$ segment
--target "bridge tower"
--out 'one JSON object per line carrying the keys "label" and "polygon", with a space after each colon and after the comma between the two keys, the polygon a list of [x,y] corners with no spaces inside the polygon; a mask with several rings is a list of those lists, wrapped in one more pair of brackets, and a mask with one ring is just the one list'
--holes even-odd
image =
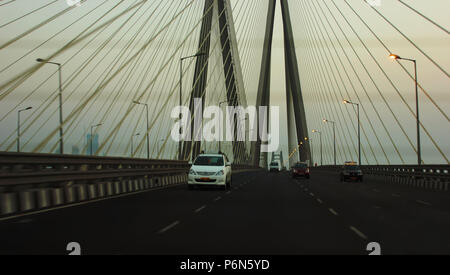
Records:
{"label": "bridge tower", "polygon": [[[225,80],[227,106],[239,106],[246,107],[247,103],[245,95],[243,78],[240,59],[238,52],[238,48],[230,0],[205,0],[203,20],[199,40],[198,53],[207,53],[198,57],[196,63],[193,85],[190,101],[190,110],[194,117],[195,122],[195,116],[203,116],[195,109],[194,102],[194,98],[202,98],[202,110],[204,109],[205,99],[205,92],[207,80],[209,52],[210,54],[211,34],[213,22],[218,21],[218,28],[220,39],[223,64],[223,68]],[[236,163],[242,163],[246,160],[245,149],[245,142],[237,141],[237,117],[234,121],[234,140],[232,145],[234,161]],[[201,141],[185,141],[183,145],[182,155],[182,159],[190,158],[194,159],[201,151]],[[192,127],[191,132],[193,138],[200,133],[194,133],[194,127]],[[219,105],[220,98],[216,104]]]}
{"label": "bridge tower", "polygon": [[[308,160],[312,163],[306,118],[301,88],[299,74],[295,45],[289,9],[288,1],[284,0],[280,0],[283,22],[285,61],[286,88],[288,128],[288,146],[289,152],[293,152],[295,148],[299,147],[297,156],[289,159],[290,164],[299,160],[304,161]],[[270,84],[271,62],[271,57],[274,21],[276,4],[277,0],[269,0],[269,5],[267,19],[261,68],[256,107],[263,106],[270,106]],[[253,164],[267,167],[267,153],[263,153],[262,163],[257,163],[260,159],[261,149],[261,141],[258,136],[258,140],[252,144]]]}

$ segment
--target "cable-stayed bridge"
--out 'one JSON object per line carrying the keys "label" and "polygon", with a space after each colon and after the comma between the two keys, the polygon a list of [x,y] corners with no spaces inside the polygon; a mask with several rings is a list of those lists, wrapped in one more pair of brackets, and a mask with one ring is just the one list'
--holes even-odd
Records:
{"label": "cable-stayed bridge", "polygon": [[[13,1],[0,2],[0,128],[1,171],[0,178],[0,206],[1,253],[65,253],[66,242],[79,240],[88,253],[213,253],[217,254],[236,253],[366,253],[365,246],[371,241],[382,243],[388,253],[448,253],[450,249],[445,232],[448,228],[449,150],[449,59],[446,50],[450,44],[448,19],[443,12],[450,7],[446,1],[439,1],[431,8],[425,4],[408,1],[205,0],[159,1],[130,0],[112,1]],[[202,152],[215,153],[221,151],[232,161],[233,187],[230,191],[209,190],[205,192],[189,191],[185,187],[191,161]],[[286,170],[276,174],[266,172],[270,157],[283,152],[289,158],[282,163],[289,168],[297,162],[308,162],[311,167],[311,180],[292,180]],[[345,161],[358,161],[364,174],[364,183],[339,182],[339,173]],[[109,234],[102,233],[123,219],[122,223]],[[61,233],[61,227],[71,223],[73,229]],[[51,246],[39,247],[51,235]],[[415,228],[408,234],[401,234],[401,228]],[[211,240],[218,235],[224,237],[215,245]],[[184,121],[187,127],[180,130],[176,125]],[[267,152],[268,144],[275,144],[275,150]],[[181,131],[184,135],[182,141],[176,139]]]}

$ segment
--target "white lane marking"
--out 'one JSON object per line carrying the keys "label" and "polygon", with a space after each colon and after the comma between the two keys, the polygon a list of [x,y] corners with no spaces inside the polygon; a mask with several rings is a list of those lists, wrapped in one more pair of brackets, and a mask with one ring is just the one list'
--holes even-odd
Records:
{"label": "white lane marking", "polygon": [[179,221],[176,221],[171,224],[165,227],[159,231],[158,230],[158,234],[162,234],[166,232],[174,227],[179,224]]}
{"label": "white lane marking", "polygon": [[314,196],[314,194],[312,193],[308,193],[312,196]]}
{"label": "white lane marking", "polygon": [[195,210],[195,213],[199,213],[201,211],[206,208],[206,205],[204,205],[199,208]]}
{"label": "white lane marking", "polygon": [[392,196],[395,197],[400,197],[400,194],[393,193]]}
{"label": "white lane marking", "polygon": [[417,203],[428,206],[432,206],[430,205],[432,204],[421,200],[416,200]]}
{"label": "white lane marking", "polygon": [[338,214],[334,209],[330,208],[329,209],[329,210],[333,215],[338,216]]}
{"label": "white lane marking", "polygon": [[215,202],[223,198],[220,196],[214,199]]}
{"label": "white lane marking", "polygon": [[231,191],[227,191],[226,194],[227,195],[231,194]]}
{"label": "white lane marking", "polygon": [[373,189],[373,192],[380,193],[381,191],[377,189]]}
{"label": "white lane marking", "polygon": [[356,228],[352,226],[350,226],[350,229],[356,233],[359,237],[365,240],[367,240],[367,236],[361,232]]}
{"label": "white lane marking", "polygon": [[373,208],[377,209],[381,209],[381,207],[379,206],[373,206]]}
{"label": "white lane marking", "polygon": [[320,199],[317,199],[317,201],[321,204],[324,202]]}
{"label": "white lane marking", "polygon": [[113,199],[135,195],[136,195],[153,191],[157,191],[172,188],[181,186],[186,185],[186,183],[183,183],[174,185],[155,188],[123,194],[118,195],[114,195],[103,198],[95,199],[82,202],[74,203],[68,205],[64,205],[43,210],[35,211],[27,213],[19,214],[16,215],[3,218],[0,218],[0,222],[3,221],[10,220],[22,217],[40,214],[58,210],[80,206],[92,203],[100,202]]}

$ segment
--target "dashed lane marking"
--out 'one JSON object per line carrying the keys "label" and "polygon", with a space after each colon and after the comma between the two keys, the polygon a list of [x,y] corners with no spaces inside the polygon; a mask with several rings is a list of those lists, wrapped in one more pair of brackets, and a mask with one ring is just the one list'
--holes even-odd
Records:
{"label": "dashed lane marking", "polygon": [[159,231],[158,230],[158,234],[162,234],[166,232],[174,227],[180,223],[179,221],[176,221],[171,224],[165,227]]}
{"label": "dashed lane marking", "polygon": [[416,200],[417,203],[428,206],[432,206],[430,205],[432,204],[421,200]]}
{"label": "dashed lane marking", "polygon": [[350,226],[350,229],[354,232],[361,238],[365,240],[367,240],[367,236],[360,231],[356,228],[352,226]]}
{"label": "dashed lane marking", "polygon": [[206,208],[206,205],[204,205],[199,208],[195,210],[195,213],[199,213],[201,211]]}
{"label": "dashed lane marking", "polygon": [[220,200],[221,199],[223,198],[220,196],[214,199],[215,202]]}
{"label": "dashed lane marking", "polygon": [[323,201],[321,199],[317,199],[317,201],[321,204],[323,204]]}
{"label": "dashed lane marking", "polygon": [[334,209],[330,208],[329,209],[329,210],[333,215],[338,216],[338,214]]}

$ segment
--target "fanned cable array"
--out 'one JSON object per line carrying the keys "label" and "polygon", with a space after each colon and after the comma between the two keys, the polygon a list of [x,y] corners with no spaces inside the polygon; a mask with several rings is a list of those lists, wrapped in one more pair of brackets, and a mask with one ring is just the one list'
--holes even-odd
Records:
{"label": "fanned cable array", "polygon": [[[176,119],[171,118],[172,110],[179,105],[180,84],[182,88],[182,105],[191,106],[191,96],[200,84],[205,106],[219,106],[219,102],[228,101],[242,106],[255,105],[260,73],[269,0],[158,0],[80,1],[80,5],[68,5],[67,1],[42,0],[29,2],[11,0],[0,3],[0,151],[15,151],[20,136],[21,152],[59,153],[59,101],[62,97],[64,153],[147,158],[147,149],[150,158],[177,159],[180,152],[180,145],[170,137]],[[418,149],[416,139],[415,75],[413,65],[404,60],[389,60],[388,55],[393,54],[417,60],[422,158],[424,163],[449,163],[448,131],[450,127],[448,113],[449,62],[445,51],[450,44],[448,23],[411,1],[319,0],[287,0],[289,4],[297,54],[302,91],[309,131],[320,130],[323,135],[324,164],[332,164],[334,156],[332,124],[322,123],[323,118],[336,123],[337,163],[358,159],[356,106],[341,104],[345,100],[360,104],[362,164],[414,164]],[[221,148],[229,157],[250,160],[250,141],[233,148],[233,142],[224,141]],[[220,150],[218,141],[201,143],[201,150],[212,152]],[[319,139],[311,135],[315,163],[320,158]],[[204,55],[185,59],[180,67],[180,59],[198,54],[203,47],[209,49]],[[210,31],[202,32],[209,15],[212,19]],[[230,98],[230,81],[235,81],[236,93]],[[191,142],[185,157],[189,160],[195,147]],[[445,10],[449,5],[443,2],[441,7],[435,6],[436,10]],[[59,68],[61,68],[61,95],[59,91]],[[229,8],[221,9],[219,3],[227,3]],[[281,142],[285,143],[285,133],[280,133]],[[37,62],[38,58],[54,63]],[[230,51],[230,46],[236,46],[237,51]],[[227,16],[227,24],[220,23]]]}
{"label": "fanned cable array", "polygon": [[[448,114],[448,89],[449,85],[448,58],[439,58],[439,49],[450,45],[448,29],[438,22],[438,18],[427,16],[412,4],[408,4],[404,1],[381,1],[379,6],[377,1],[354,0],[332,1],[322,0],[318,1],[293,0],[289,1],[293,15],[294,34],[297,44],[297,50],[308,124],[309,129],[320,129],[324,135],[323,140],[324,163],[333,164],[333,133],[332,124],[323,123],[323,118],[336,123],[337,158],[339,163],[351,160],[358,161],[357,116],[357,106],[342,104],[344,100],[360,104],[362,157],[362,164],[412,164],[416,159],[417,149],[415,124],[416,120],[415,89],[414,66],[402,60],[393,61],[387,57],[391,54],[397,54],[403,57],[417,60],[418,68],[419,105],[422,157],[423,163],[449,163],[448,133],[450,129]],[[314,141],[314,157],[316,163],[320,157],[320,145],[317,137]],[[420,26],[421,30],[415,31],[411,26]],[[434,37],[432,41],[427,41],[424,36]]]}
{"label": "fanned cable array", "polygon": [[[185,59],[180,77],[180,58],[197,54],[200,47],[208,40],[199,41],[204,15],[213,14],[211,30],[207,35],[210,40],[210,50],[206,55],[208,65],[201,68],[201,72],[207,72],[207,81],[203,94],[205,98],[205,107],[218,104],[227,98],[226,78],[234,72],[224,70],[224,61],[241,62],[244,87],[237,91],[238,103],[247,106],[246,90],[256,89],[245,80],[256,81],[255,67],[261,62],[257,52],[261,47],[255,39],[247,39],[259,31],[262,35],[264,30],[257,21],[264,20],[265,6],[255,1],[236,0],[231,2],[231,16],[235,24],[221,27],[218,20],[226,11],[217,9],[217,0],[208,10],[204,10],[207,1],[186,0],[168,1],[123,0],[119,1],[81,1],[79,6],[70,6],[62,1],[36,1],[26,6],[19,1],[11,1],[0,6],[1,19],[0,26],[1,39],[0,44],[0,101],[1,107],[0,120],[2,131],[0,138],[0,150],[14,151],[18,137],[15,125],[18,110],[25,106],[32,106],[31,110],[22,114],[21,129],[21,148],[23,152],[57,153],[59,149],[59,106],[58,67],[35,60],[39,58],[61,64],[62,78],[62,100],[64,140],[65,153],[70,152],[103,156],[147,157],[147,133],[149,138],[149,158],[177,159],[179,146],[171,137],[171,131],[176,119],[171,118],[171,112],[179,103],[179,88],[182,80],[182,104],[188,107],[192,92],[199,79],[194,73],[197,58]],[[220,37],[228,28],[235,29],[240,56],[225,56]],[[218,151],[218,142],[204,142],[201,147],[206,151]],[[232,142],[223,142],[223,151],[233,158]],[[249,142],[243,149],[243,156],[249,154]]]}

